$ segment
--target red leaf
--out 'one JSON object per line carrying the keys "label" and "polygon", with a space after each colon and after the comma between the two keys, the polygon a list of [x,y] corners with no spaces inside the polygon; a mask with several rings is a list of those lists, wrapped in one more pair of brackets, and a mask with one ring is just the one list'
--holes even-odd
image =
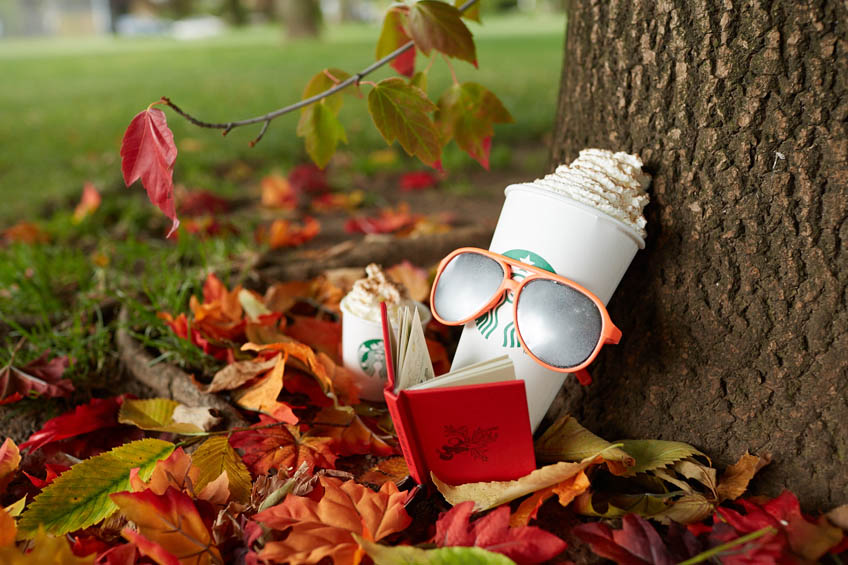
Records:
{"label": "red leaf", "polygon": [[292,315],[292,322],[286,325],[284,332],[291,337],[309,346],[317,352],[326,354],[337,364],[341,363],[340,349],[341,345],[341,323],[311,317]]}
{"label": "red leaf", "polygon": [[394,232],[414,224],[419,218],[410,213],[408,204],[402,202],[395,210],[389,207],[381,209],[376,217],[366,217],[350,218],[345,225],[345,230],[349,233],[362,233],[366,234],[377,233],[377,234]]}
{"label": "red leaf", "polygon": [[219,196],[207,190],[195,190],[191,191],[181,191],[179,201],[179,209],[181,214],[191,216],[196,216],[220,214],[228,212],[231,207],[231,202],[227,199]]}
{"label": "red leaf", "polygon": [[413,46],[394,59],[390,64],[399,74],[409,77],[414,75],[415,70],[416,48]]}
{"label": "red leaf", "polygon": [[459,504],[447,512],[442,514],[436,524],[436,532],[434,541],[439,547],[462,546],[474,546],[502,554],[519,563],[539,563],[552,559],[566,548],[566,543],[554,535],[534,526],[526,526],[514,528],[509,527],[510,510],[508,506],[502,506],[471,524],[468,522],[475,504],[471,500]]}
{"label": "red leaf", "polygon": [[289,173],[288,180],[292,187],[296,191],[303,191],[309,193],[321,193],[329,191],[330,187],[327,181],[326,175],[326,171],[319,168],[315,165],[310,163],[295,166]]}
{"label": "red leaf", "polygon": [[174,232],[179,225],[175,209],[173,190],[173,169],[177,154],[177,150],[172,133],[168,127],[165,114],[161,110],[150,107],[135,116],[129,125],[124,135],[121,148],[122,170],[125,183],[129,188],[137,179],[141,180],[151,202],[173,221],[168,237]]}
{"label": "red leaf", "polygon": [[[233,433],[230,437],[231,446],[244,450],[243,461],[255,475],[265,475],[271,468],[293,472],[305,461],[311,474],[313,467],[334,468],[336,456],[328,449],[334,439],[325,437],[302,436],[296,427],[287,425],[271,427],[259,428]],[[260,415],[260,426],[274,423],[273,419]]]}
{"label": "red leaf", "polygon": [[73,541],[71,545],[71,552],[78,557],[83,557],[95,553],[99,554],[108,550],[110,546],[105,542],[96,537],[88,535],[86,535],[79,537],[73,537]]}
{"label": "red leaf", "polygon": [[0,404],[7,404],[25,397],[43,396],[50,397],[69,397],[74,388],[70,380],[61,378],[69,363],[68,357],[64,356],[56,357],[48,362],[49,351],[45,351],[40,357],[20,368],[9,365],[0,371]]}
{"label": "red leaf", "polygon": [[417,171],[406,173],[400,177],[400,185],[401,191],[407,192],[416,190],[420,190],[434,187],[437,182],[435,175],[428,171]]}
{"label": "red leaf", "polygon": [[623,517],[621,530],[613,530],[604,523],[588,523],[576,527],[572,530],[580,539],[591,545],[592,550],[597,554],[612,560],[621,565],[671,565],[675,562],[666,546],[652,525],[644,519],[634,514],[628,514]]}
{"label": "red leaf", "polygon": [[37,489],[42,489],[51,483],[57,477],[70,468],[69,466],[55,464],[45,463],[46,474],[44,479],[41,479],[30,474],[24,471],[23,473]]}
{"label": "red leaf", "polygon": [[113,547],[98,556],[94,565],[135,565],[138,551],[134,543],[128,543]]}
{"label": "red leaf", "polygon": [[74,411],[62,415],[49,420],[39,431],[32,434],[29,439],[20,446],[21,449],[30,448],[32,452],[50,443],[84,434],[90,432],[119,425],[117,421],[118,410],[123,401],[123,396],[102,399],[94,398],[87,404],[77,406]]}

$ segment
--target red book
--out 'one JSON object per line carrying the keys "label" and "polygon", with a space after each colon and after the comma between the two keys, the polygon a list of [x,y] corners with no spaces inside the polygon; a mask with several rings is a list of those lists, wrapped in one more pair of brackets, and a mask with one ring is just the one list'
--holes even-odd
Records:
{"label": "red book", "polygon": [[[460,484],[469,482],[511,480],[524,476],[536,468],[524,382],[515,378],[511,363],[507,357],[470,367],[396,390],[396,367],[399,349],[384,304],[381,309],[387,373],[387,382],[384,395],[410,474],[420,485],[429,481],[431,472],[447,484]],[[420,339],[423,344],[423,333],[419,322],[405,325],[412,334],[421,332]],[[400,341],[405,344],[418,337],[405,335],[402,327]],[[470,381],[483,384],[457,384]],[[495,382],[484,382],[493,378],[501,378]],[[441,380],[451,386],[442,386]]]}

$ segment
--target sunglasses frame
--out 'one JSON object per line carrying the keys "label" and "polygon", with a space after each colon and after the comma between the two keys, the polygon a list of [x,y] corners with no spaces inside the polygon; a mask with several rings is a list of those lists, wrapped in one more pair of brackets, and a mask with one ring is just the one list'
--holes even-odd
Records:
{"label": "sunglasses frame", "polygon": [[[592,292],[571,280],[545,270],[484,249],[469,247],[463,247],[453,251],[440,262],[430,293],[430,304],[433,317],[440,323],[450,326],[464,325],[497,306],[506,298],[508,292],[513,292],[513,320],[520,343],[524,351],[537,363],[553,371],[565,373],[585,373],[584,369],[594,361],[604,344],[617,344],[621,337],[621,332],[612,322],[604,304]],[[529,282],[540,279],[553,281],[572,288],[592,300],[600,312],[602,324],[598,342],[589,357],[580,364],[572,367],[564,368],[553,366],[538,358],[527,346],[521,334],[521,330],[517,321],[517,309],[521,291]],[[503,268],[504,277],[499,286],[485,306],[471,316],[459,321],[447,321],[440,317],[435,307],[435,292],[445,268],[456,256],[467,253],[475,253],[494,260]],[[512,280],[513,268],[529,272],[528,276],[521,281]]]}

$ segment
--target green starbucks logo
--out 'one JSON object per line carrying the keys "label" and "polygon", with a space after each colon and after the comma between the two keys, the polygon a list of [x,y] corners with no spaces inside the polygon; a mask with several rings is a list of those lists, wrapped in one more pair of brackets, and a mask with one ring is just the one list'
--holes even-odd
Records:
{"label": "green starbucks logo", "polygon": [[360,344],[357,350],[357,357],[359,364],[361,370],[368,375],[373,376],[378,376],[383,379],[387,378],[386,360],[385,356],[384,341],[381,339],[369,339]]}
{"label": "green starbucks logo", "polygon": [[[510,319],[514,300],[512,293],[507,293],[506,299],[495,308],[487,312],[475,320],[475,325],[483,337],[487,339],[497,339],[501,341],[501,347],[508,348],[520,348],[520,342],[515,328],[514,321],[511,320],[499,330],[503,318]],[[543,258],[534,252],[522,249],[513,249],[502,254],[525,264],[530,265],[555,273],[553,267]],[[512,280],[520,281],[527,277],[528,272],[517,268],[512,268]]]}

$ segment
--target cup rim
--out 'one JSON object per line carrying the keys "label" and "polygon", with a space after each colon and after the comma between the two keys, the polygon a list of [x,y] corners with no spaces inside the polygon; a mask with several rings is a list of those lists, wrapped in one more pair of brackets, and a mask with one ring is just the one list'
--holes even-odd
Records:
{"label": "cup rim", "polygon": [[[376,327],[382,327],[382,323],[379,321],[374,321],[360,316],[349,310],[346,306],[347,295],[341,299],[339,305],[340,309],[344,315],[350,316],[366,324],[372,325]],[[411,301],[415,303],[422,317],[422,325],[425,326],[432,320],[432,314],[428,306],[422,302],[416,301]]]}
{"label": "cup rim", "polygon": [[593,207],[578,201],[565,194],[536,186],[530,183],[509,184],[505,189],[505,195],[509,195],[510,192],[521,191],[529,192],[544,196],[592,214],[603,220],[608,221],[631,238],[640,250],[645,248],[645,240],[639,232],[615,218]]}

